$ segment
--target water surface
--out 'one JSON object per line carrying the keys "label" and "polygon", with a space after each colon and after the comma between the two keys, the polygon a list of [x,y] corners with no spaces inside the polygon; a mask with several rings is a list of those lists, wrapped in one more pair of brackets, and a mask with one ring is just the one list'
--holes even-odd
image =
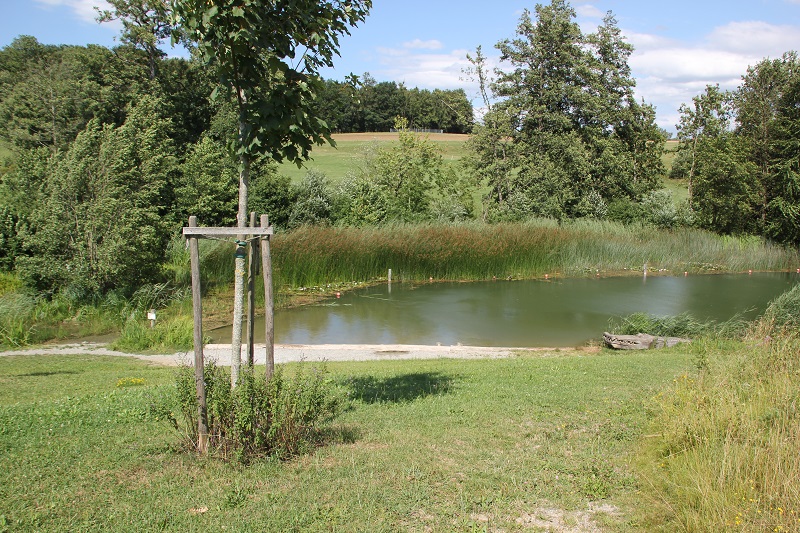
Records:
{"label": "water surface", "polygon": [[[607,329],[610,318],[641,312],[657,315],[673,315],[688,311],[698,319],[724,321],[740,313],[750,320],[763,312],[770,300],[800,281],[800,275],[785,273],[757,273],[750,275],[711,275],[680,277],[655,276],[539,281],[507,281],[415,284],[397,283],[372,287],[343,294],[340,299],[330,299],[318,305],[275,311],[275,341],[281,344],[408,344],[532,347],[578,346],[599,337]],[[215,342],[230,342],[230,327],[209,332]],[[263,318],[256,326],[256,342],[263,342]]]}

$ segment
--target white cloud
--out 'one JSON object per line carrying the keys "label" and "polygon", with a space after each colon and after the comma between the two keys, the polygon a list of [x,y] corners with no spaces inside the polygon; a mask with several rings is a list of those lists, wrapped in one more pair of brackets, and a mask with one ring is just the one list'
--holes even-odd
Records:
{"label": "white cloud", "polygon": [[582,17],[599,19],[603,19],[605,17],[606,13],[602,11],[593,5],[589,4],[582,5],[578,5],[575,9],[578,16]]}
{"label": "white cloud", "polygon": [[378,74],[383,77],[399,82],[403,82],[410,87],[449,89],[463,87],[462,76],[462,70],[470,65],[466,58],[467,50],[453,50],[448,53],[429,53],[412,51],[408,49],[384,49],[378,49],[380,62],[383,67]]}
{"label": "white cloud", "polygon": [[417,49],[438,50],[443,48],[443,44],[439,41],[434,39],[425,41],[418,39],[413,39],[415,40],[403,43],[403,47],[409,49]]}
{"label": "white cloud", "polygon": [[800,47],[800,28],[788,25],[775,25],[759,21],[748,21],[746,22],[732,22],[726,25],[714,29],[707,39],[708,43],[715,48],[746,54],[753,54],[763,57],[769,56],[774,57],[780,56],[783,52]]}
{"label": "white cloud", "polygon": [[683,44],[655,35],[626,32],[636,49],[629,62],[637,81],[637,95],[656,106],[659,125],[673,131],[678,118],[677,110],[682,103],[688,103],[709,84],[719,84],[721,88],[732,90],[738,87],[748,67],[756,64],[766,57],[778,57],[788,50],[800,49],[800,28],[786,25],[776,25],[759,21],[733,22],[715,28],[695,44]]}
{"label": "white cloud", "polygon": [[34,0],[34,2],[46,7],[59,7],[63,6],[73,10],[78,18],[86,22],[96,23],[97,13],[95,7],[102,9],[111,9],[110,5],[104,0]]}

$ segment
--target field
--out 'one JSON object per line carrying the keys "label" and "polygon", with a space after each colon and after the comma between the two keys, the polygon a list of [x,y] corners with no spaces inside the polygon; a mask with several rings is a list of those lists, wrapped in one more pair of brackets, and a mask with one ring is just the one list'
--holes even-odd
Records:
{"label": "field", "polygon": [[691,366],[688,355],[672,350],[658,354],[557,352],[540,357],[463,361],[442,360],[327,364],[337,383],[349,391],[353,406],[329,429],[327,443],[310,455],[287,462],[265,460],[246,465],[199,458],[180,449],[180,436],[154,414],[151,405],[166,398],[175,370],[124,358],[41,356],[0,357],[0,531],[69,530],[164,531],[535,531],[544,527],[600,525],[607,531],[636,530],[639,482],[632,466],[632,454],[648,420],[643,404],[665,384]]}
{"label": "field", "polygon": [[[281,165],[280,172],[291,177],[293,182],[298,182],[306,173],[310,169],[320,170],[324,173],[334,182],[341,180],[347,173],[356,169],[360,157],[370,146],[398,140],[398,133],[351,133],[332,135],[338,147],[327,145],[314,147],[312,154],[313,160],[306,163],[304,167],[299,169],[293,164],[287,163]],[[444,162],[451,162],[458,161],[466,152],[465,143],[469,136],[456,134],[429,134],[429,139],[437,144],[441,149]]]}

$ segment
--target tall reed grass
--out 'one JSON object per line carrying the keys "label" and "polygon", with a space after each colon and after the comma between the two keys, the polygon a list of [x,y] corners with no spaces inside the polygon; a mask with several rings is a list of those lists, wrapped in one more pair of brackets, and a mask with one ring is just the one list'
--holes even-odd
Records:
{"label": "tall reed grass", "polygon": [[743,341],[733,341],[718,337],[707,337],[691,344],[697,360],[705,362],[697,372],[684,374],[652,400],[653,426],[643,448],[642,476],[645,491],[655,504],[646,522],[649,529],[667,531],[800,531],[800,362],[800,336],[796,327],[800,320],[800,285],[775,300],[762,319],[755,323]]}
{"label": "tall reed grass", "polygon": [[545,219],[525,223],[488,225],[482,223],[398,225],[374,228],[305,227],[273,238],[274,265],[277,285],[293,287],[310,286],[334,282],[364,281],[385,277],[390,268],[397,280],[483,280],[495,278],[534,278],[546,275],[576,276],[642,270],[646,263],[651,271],[687,272],[766,270],[781,270],[800,265],[798,252],[765,243],[758,239],[722,237],[700,230],[684,229],[669,231],[604,222],[582,221],[560,224]]}

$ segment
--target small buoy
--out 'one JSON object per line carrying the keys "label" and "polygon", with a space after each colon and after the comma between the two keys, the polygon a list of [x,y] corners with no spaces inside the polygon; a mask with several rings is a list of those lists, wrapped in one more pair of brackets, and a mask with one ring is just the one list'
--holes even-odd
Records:
{"label": "small buoy", "polygon": [[751,276],[753,271],[751,270],[750,270],[748,272]]}
{"label": "small buoy", "polygon": [[688,276],[688,272],[686,270],[684,273],[685,278],[686,277]]}
{"label": "small buoy", "polygon": [[429,281],[432,282],[433,280],[433,278],[431,277],[429,277]]}
{"label": "small buoy", "polygon": [[545,278],[546,280],[549,279],[549,274],[545,274]]}
{"label": "small buoy", "polygon": [[336,298],[340,298],[341,294],[341,293],[337,291],[335,294],[336,296]]}
{"label": "small buoy", "polygon": [[798,268],[796,272],[799,274],[800,274],[800,268]]}

